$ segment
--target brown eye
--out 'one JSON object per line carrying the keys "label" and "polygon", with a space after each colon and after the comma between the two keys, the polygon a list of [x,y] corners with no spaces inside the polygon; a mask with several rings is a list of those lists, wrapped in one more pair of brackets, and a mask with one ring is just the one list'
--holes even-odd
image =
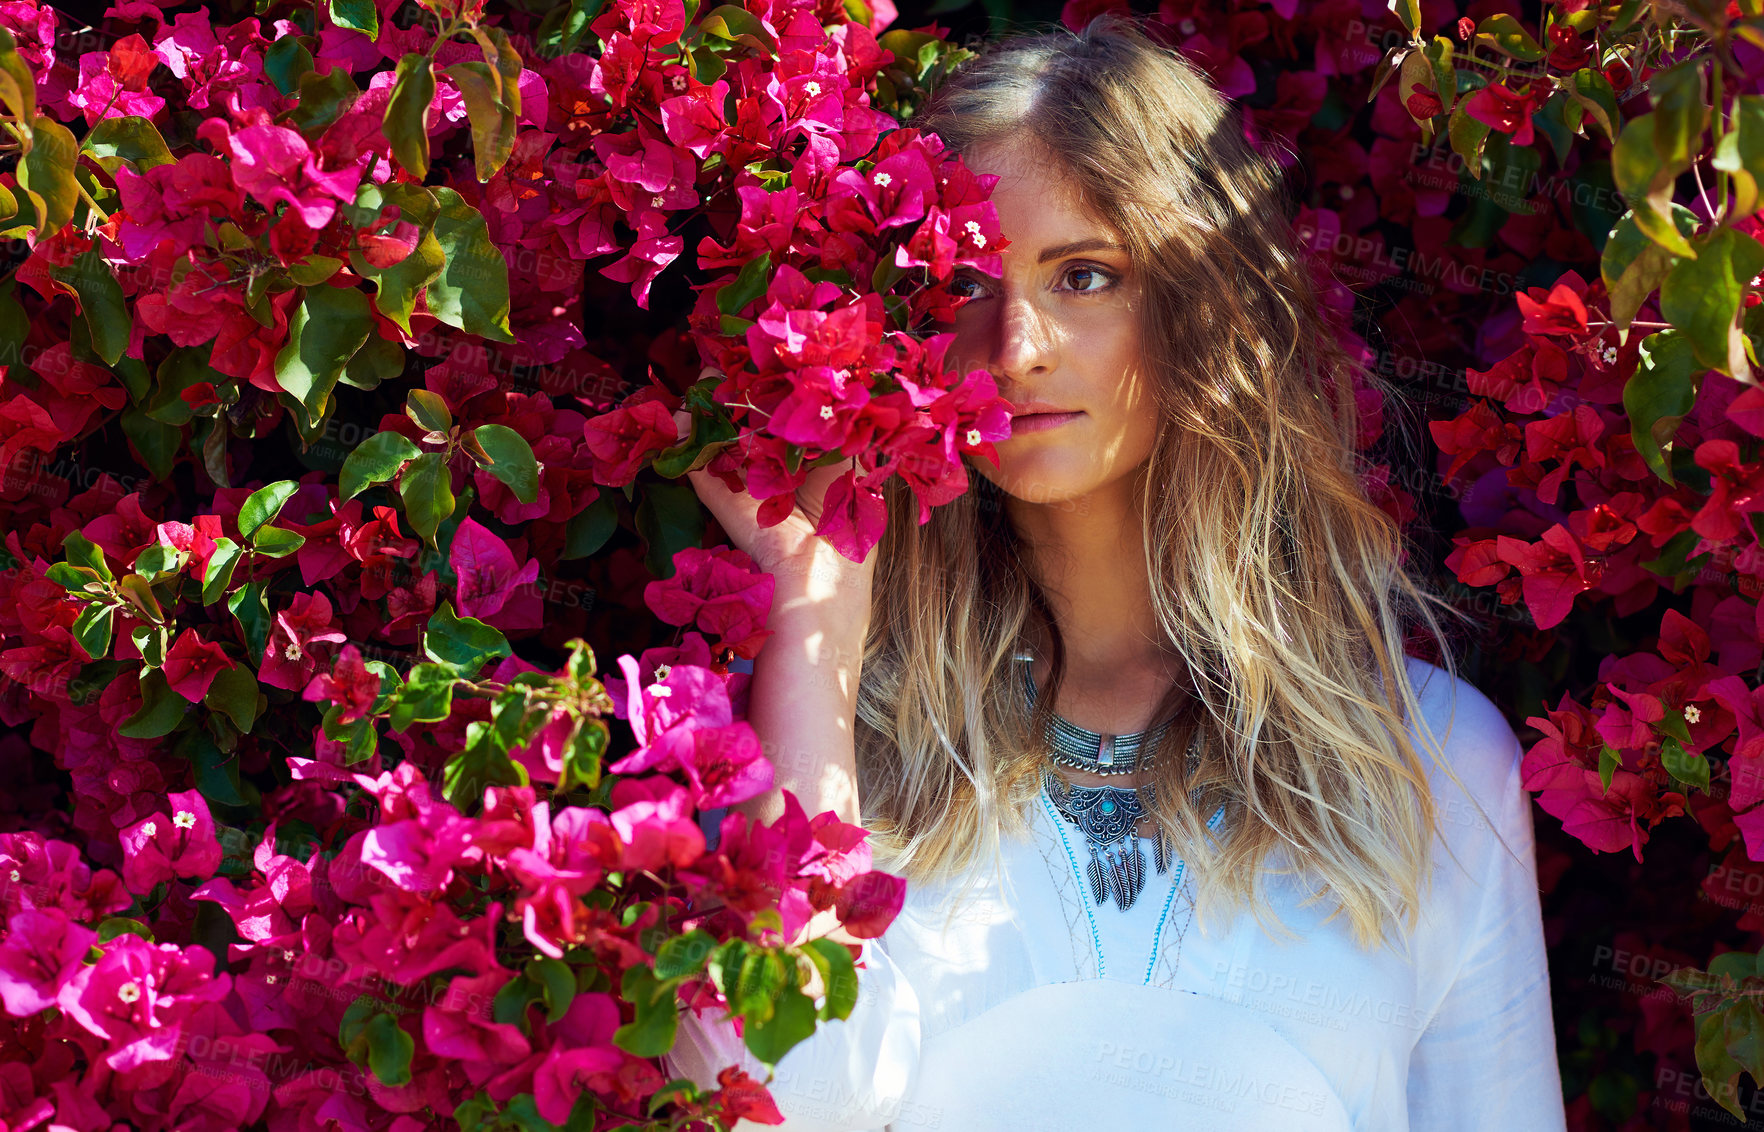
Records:
{"label": "brown eye", "polygon": [[1075,266],[1067,272],[1065,278],[1067,289],[1080,292],[1094,292],[1107,289],[1115,280],[1112,274],[1091,266]]}
{"label": "brown eye", "polygon": [[984,293],[984,289],[981,283],[970,276],[958,275],[952,279],[948,286],[949,293],[960,298],[971,298],[978,297]]}

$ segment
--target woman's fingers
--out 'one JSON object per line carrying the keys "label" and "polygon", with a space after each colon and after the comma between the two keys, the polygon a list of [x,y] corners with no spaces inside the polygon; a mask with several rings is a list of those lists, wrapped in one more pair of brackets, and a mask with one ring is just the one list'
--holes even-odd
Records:
{"label": "woman's fingers", "polygon": [[[757,527],[758,501],[745,491],[737,492],[729,490],[719,478],[702,469],[687,472],[687,477],[700,499],[731,537],[744,538]],[[691,414],[685,410],[676,410],[673,415],[677,431],[677,440],[683,440],[690,434]]]}

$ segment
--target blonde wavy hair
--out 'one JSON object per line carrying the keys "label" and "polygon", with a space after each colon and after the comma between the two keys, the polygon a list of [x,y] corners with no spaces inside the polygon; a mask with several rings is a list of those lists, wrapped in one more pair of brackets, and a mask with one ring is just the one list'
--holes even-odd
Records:
{"label": "blonde wavy hair", "polygon": [[[1361,488],[1353,384],[1380,384],[1336,344],[1291,231],[1280,169],[1246,145],[1232,107],[1197,69],[1126,22],[1099,19],[1083,32],[1024,35],[994,45],[943,85],[918,122],[958,152],[1008,139],[1031,138],[1058,162],[1087,205],[1124,235],[1143,289],[1143,359],[1156,387],[1162,423],[1140,482],[1144,545],[1159,629],[1195,678],[1171,689],[1154,719],[1175,719],[1163,746],[1182,752],[1199,729],[1204,755],[1192,779],[1181,757],[1154,757],[1158,820],[1187,864],[1203,929],[1220,903],[1270,918],[1263,872],[1302,873],[1319,883],[1308,904],[1330,892],[1364,948],[1399,920],[1412,932],[1431,865],[1436,809],[1407,721],[1436,753],[1404,665],[1405,632],[1443,634],[1434,610],[1448,608],[1404,572],[1401,530]],[[1001,832],[1020,823],[1039,785],[1044,736],[1066,662],[1060,635],[995,486],[970,468],[974,488],[918,525],[915,502],[892,478],[860,683],[856,739],[865,817],[882,861],[917,882],[960,875],[997,859]],[[1014,654],[1036,633],[1050,648],[1051,676],[1031,717]],[[1204,822],[1223,803],[1223,838],[1210,836]],[[1294,868],[1277,870],[1267,858],[1281,845]]]}

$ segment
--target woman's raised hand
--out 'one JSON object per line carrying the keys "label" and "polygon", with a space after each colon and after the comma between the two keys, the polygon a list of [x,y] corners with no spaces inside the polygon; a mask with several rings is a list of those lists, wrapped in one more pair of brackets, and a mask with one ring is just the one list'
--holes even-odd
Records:
{"label": "woman's raised hand", "polygon": [[[809,815],[834,810],[844,822],[858,823],[861,810],[856,782],[854,736],[857,691],[869,623],[871,590],[877,553],[874,548],[863,563],[852,563],[815,531],[829,486],[850,467],[849,463],[811,470],[790,515],[777,525],[761,528],[758,521],[759,502],[743,491],[731,492],[718,478],[703,470],[688,473],[689,482],[736,546],[776,579],[767,626],[773,633],[754,661],[747,716],[774,768],[774,789],[736,806],[756,820],[770,823],[785,811],[781,790],[795,794]],[[679,436],[688,435],[690,415],[683,410],[674,415]]]}
{"label": "woman's raised hand", "polygon": [[[697,495],[727,533],[732,543],[751,557],[757,567],[777,577],[781,598],[809,600],[816,605],[825,600],[837,600],[842,617],[861,610],[865,623],[877,555],[874,548],[862,564],[845,558],[823,537],[815,533],[829,485],[854,466],[853,459],[812,470],[796,493],[796,504],[788,518],[771,527],[761,527],[758,520],[759,501],[744,491],[730,491],[718,477],[702,469],[686,474]],[[690,432],[690,414],[680,409],[673,414],[681,440]]]}

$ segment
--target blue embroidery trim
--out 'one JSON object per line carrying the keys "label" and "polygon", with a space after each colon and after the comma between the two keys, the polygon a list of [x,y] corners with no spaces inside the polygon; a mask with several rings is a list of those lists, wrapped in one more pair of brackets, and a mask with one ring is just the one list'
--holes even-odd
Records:
{"label": "blue embroidery trim", "polygon": [[[1186,864],[1185,860],[1178,860],[1170,890],[1154,933],[1152,951],[1142,983],[1149,986],[1156,964],[1161,952],[1160,945],[1168,915],[1176,893],[1179,888],[1185,872]],[[1225,811],[1222,804],[1208,822],[1208,827],[1216,832]]]}
{"label": "blue embroidery trim", "polygon": [[1037,796],[1059,836],[1074,874],[1078,876],[1079,882],[1078,886],[1080,898],[1089,924],[1094,952],[1098,963],[1098,977],[1102,978],[1107,973],[1100,941],[1100,937],[1091,901],[1085,889],[1083,877],[1064,830],[1065,823],[1054,810],[1046,795],[1044,791]]}

